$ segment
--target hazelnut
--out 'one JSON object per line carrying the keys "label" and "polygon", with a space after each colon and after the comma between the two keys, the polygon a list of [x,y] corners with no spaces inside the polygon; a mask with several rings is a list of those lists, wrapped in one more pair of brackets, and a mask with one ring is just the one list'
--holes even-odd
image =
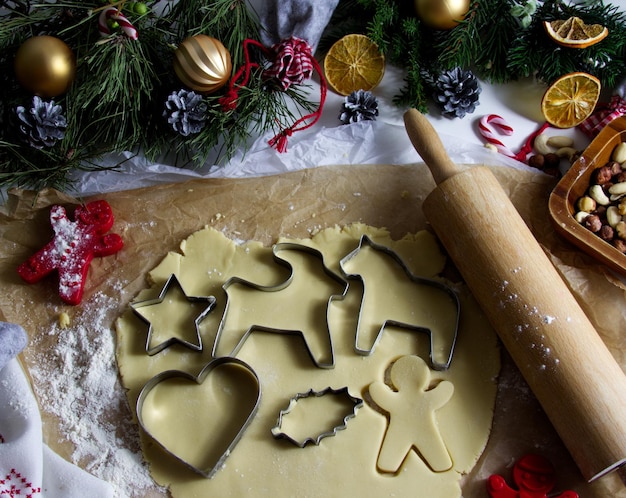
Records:
{"label": "hazelnut", "polygon": [[606,241],[610,241],[613,240],[614,236],[614,232],[613,228],[609,225],[602,225],[601,229],[599,230],[598,234],[602,239]]}
{"label": "hazelnut", "polygon": [[558,168],[560,164],[560,160],[561,158],[555,153],[549,153],[544,155],[544,168]]}
{"label": "hazelnut", "polygon": [[615,175],[614,180],[613,178],[614,183],[619,183],[626,182],[626,171],[621,171]]}
{"label": "hazelnut", "polygon": [[545,160],[544,156],[541,154],[536,154],[532,156],[531,156],[528,161],[528,166],[533,167],[541,170],[544,166]]}
{"label": "hazelnut", "polygon": [[595,210],[597,205],[595,200],[589,196],[583,196],[577,201],[577,206],[580,211],[588,212],[589,213]]}
{"label": "hazelnut", "polygon": [[613,174],[612,169],[608,166],[605,166],[595,169],[592,175],[592,182],[599,185],[603,185],[611,181]]}
{"label": "hazelnut", "polygon": [[584,226],[590,230],[591,231],[595,233],[600,231],[603,225],[599,216],[595,214],[590,214],[584,221]]}

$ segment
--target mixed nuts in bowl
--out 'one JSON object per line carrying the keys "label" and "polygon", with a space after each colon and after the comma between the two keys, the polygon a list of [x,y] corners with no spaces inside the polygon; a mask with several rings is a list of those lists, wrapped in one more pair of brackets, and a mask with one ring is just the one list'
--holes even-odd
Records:
{"label": "mixed nuts in bowl", "polygon": [[626,117],[621,117],[612,121],[602,130],[561,179],[552,191],[549,202],[549,212],[556,231],[585,252],[617,272],[626,275]]}

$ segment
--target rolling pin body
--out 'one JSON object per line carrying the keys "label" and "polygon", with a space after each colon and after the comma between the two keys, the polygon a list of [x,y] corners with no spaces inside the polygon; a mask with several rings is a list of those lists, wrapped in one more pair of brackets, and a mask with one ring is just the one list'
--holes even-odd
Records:
{"label": "rolling pin body", "polygon": [[408,132],[417,150],[431,170],[438,186],[426,199],[423,205],[424,213],[546,413],[585,478],[591,481],[626,463],[626,376],[509,199],[494,175],[485,167],[476,167],[460,172],[450,161],[433,129],[424,117],[409,111],[405,117]]}

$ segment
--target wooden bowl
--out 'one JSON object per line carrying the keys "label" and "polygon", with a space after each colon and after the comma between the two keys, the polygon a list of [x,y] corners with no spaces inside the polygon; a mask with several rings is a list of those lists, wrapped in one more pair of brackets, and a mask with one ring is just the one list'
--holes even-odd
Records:
{"label": "wooden bowl", "polygon": [[571,167],[554,188],[549,199],[549,212],[554,228],[559,234],[582,250],[610,268],[621,274],[626,276],[626,255],[590,231],[574,219],[575,205],[578,199],[586,193],[590,185],[591,176],[594,170],[605,165],[610,161],[613,150],[621,142],[626,141],[626,117],[620,117],[610,122],[595,138],[581,156]]}

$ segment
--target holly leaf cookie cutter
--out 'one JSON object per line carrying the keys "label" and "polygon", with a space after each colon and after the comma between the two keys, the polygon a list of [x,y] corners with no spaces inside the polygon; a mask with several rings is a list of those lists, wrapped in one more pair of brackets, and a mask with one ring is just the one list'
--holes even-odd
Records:
{"label": "holly leaf cookie cutter", "polygon": [[[371,355],[379,342],[386,327],[392,326],[425,333],[429,336],[429,356],[431,367],[436,370],[446,370],[450,367],[458,334],[460,315],[460,300],[452,288],[437,280],[413,275],[405,263],[396,252],[386,246],[375,243],[366,235],[362,235],[356,249],[340,260],[340,267],[346,279],[361,281],[364,287],[363,296],[361,301],[354,346],[355,352],[364,356]],[[383,321],[374,340],[369,348],[360,347],[360,340],[363,324],[363,312],[368,307],[374,309],[381,308],[375,296],[371,298],[367,289],[371,290],[370,284],[358,273],[350,273],[345,269],[348,263],[356,260],[366,247],[373,249],[383,256],[387,256],[393,265],[398,265],[408,280],[417,286],[428,287],[439,293],[448,297],[455,310],[455,318],[451,330],[445,331],[451,336],[445,361],[436,361],[434,357],[436,338],[432,328],[437,322],[436,317],[429,323],[415,323],[404,316],[400,318],[394,317],[392,312],[382,309],[382,313],[390,313]],[[377,286],[378,282],[372,282]]]}
{"label": "holly leaf cookie cutter", "polygon": [[[305,448],[309,444],[319,445],[323,438],[335,436],[338,432],[347,429],[347,421],[357,416],[357,410],[363,406],[364,400],[350,394],[347,387],[343,387],[339,389],[335,389],[328,387],[320,391],[312,389],[306,392],[298,393],[290,399],[288,406],[284,409],[280,411],[276,424],[270,431],[275,439],[284,439],[301,448]],[[342,423],[333,427],[329,431],[324,431],[314,436],[310,436],[301,440],[292,436],[283,430],[283,420],[292,413],[300,401],[307,398],[320,398],[328,395],[345,396],[348,400],[352,402],[352,411],[346,414],[342,419]]]}
{"label": "holly leaf cookie cutter", "polygon": [[[191,470],[206,478],[211,478],[221,469],[257,413],[261,398],[261,387],[259,378],[254,370],[241,359],[230,357],[220,357],[212,360],[195,376],[181,370],[170,370],[159,373],[148,381],[141,390],[136,403],[136,416],[141,429],[167,453]],[[194,406],[204,402],[202,417],[193,414],[185,405],[187,401]],[[211,374],[215,377],[203,387],[204,382]]]}
{"label": "holly leaf cookie cutter", "polygon": [[[157,298],[151,299],[130,304],[130,307],[137,316],[148,325],[147,340],[146,338],[145,349],[146,353],[151,356],[158,353],[174,344],[179,344],[195,351],[203,351],[203,345],[200,330],[200,323],[211,311],[215,307],[216,300],[214,296],[187,296],[178,279],[175,274],[171,274],[161,290]],[[166,301],[168,294],[173,291],[181,293],[189,303],[206,303],[206,307],[194,320],[194,324],[196,336],[196,344],[173,335],[169,339],[151,347],[152,338],[154,330],[154,323],[143,315],[141,310],[146,307],[160,305]]]}

